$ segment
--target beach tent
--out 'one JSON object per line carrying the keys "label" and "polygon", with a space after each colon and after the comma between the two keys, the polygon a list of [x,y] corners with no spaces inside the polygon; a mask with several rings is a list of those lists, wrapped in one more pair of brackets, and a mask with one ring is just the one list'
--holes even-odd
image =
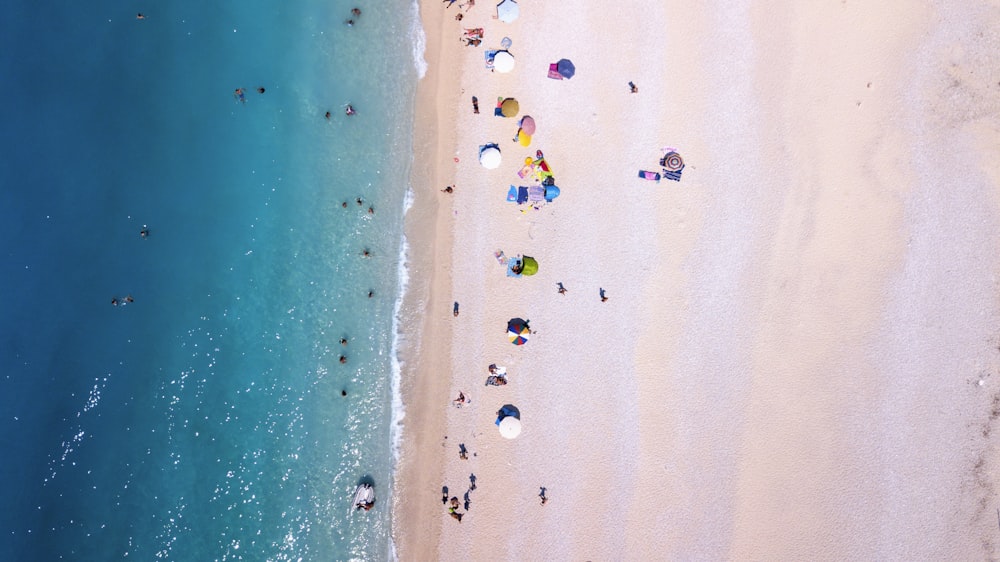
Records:
{"label": "beach tent", "polygon": [[483,166],[488,169],[495,169],[501,164],[501,154],[497,144],[489,144],[480,148],[480,161]]}
{"label": "beach tent", "polygon": [[575,74],[575,66],[570,60],[566,59],[560,59],[556,64],[556,69],[559,75],[564,78],[568,79],[572,78]]}
{"label": "beach tent", "polygon": [[515,65],[515,60],[509,51],[503,50],[495,52],[493,59],[493,66],[496,71],[502,73],[508,73],[514,69]]}
{"label": "beach tent", "polygon": [[517,19],[519,15],[519,5],[513,0],[504,0],[497,5],[497,16],[499,20],[506,23],[510,23]]}

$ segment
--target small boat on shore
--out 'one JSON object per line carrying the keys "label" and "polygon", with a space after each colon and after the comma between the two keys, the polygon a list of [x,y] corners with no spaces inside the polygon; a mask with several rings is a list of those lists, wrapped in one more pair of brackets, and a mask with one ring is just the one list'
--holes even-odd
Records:
{"label": "small boat on shore", "polygon": [[363,509],[366,511],[370,510],[375,505],[375,496],[374,487],[368,483],[360,483],[356,489],[353,504],[355,510],[359,510]]}

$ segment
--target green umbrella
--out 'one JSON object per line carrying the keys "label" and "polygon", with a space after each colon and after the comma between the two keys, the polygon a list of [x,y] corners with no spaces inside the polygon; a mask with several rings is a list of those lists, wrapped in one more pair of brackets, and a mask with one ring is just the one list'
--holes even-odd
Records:
{"label": "green umbrella", "polygon": [[538,264],[536,260],[532,257],[527,256],[523,256],[522,260],[523,266],[521,274],[525,276],[530,276],[536,274],[538,270]]}

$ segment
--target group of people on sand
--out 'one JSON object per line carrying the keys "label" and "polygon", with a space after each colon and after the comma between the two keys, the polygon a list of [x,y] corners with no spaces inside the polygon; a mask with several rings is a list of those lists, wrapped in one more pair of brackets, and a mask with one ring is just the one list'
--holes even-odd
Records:
{"label": "group of people on sand", "polygon": [[505,367],[499,367],[495,364],[491,364],[488,368],[490,374],[486,381],[486,386],[503,386],[507,384],[506,369]]}
{"label": "group of people on sand", "polygon": [[457,496],[452,496],[449,500],[449,490],[447,486],[442,487],[442,503],[448,507],[448,515],[460,523],[463,517],[469,510],[471,502],[470,493],[476,490],[476,477],[474,473],[470,473],[469,480],[470,482],[468,490],[464,493],[464,509],[466,513],[460,513],[458,510],[463,507]]}

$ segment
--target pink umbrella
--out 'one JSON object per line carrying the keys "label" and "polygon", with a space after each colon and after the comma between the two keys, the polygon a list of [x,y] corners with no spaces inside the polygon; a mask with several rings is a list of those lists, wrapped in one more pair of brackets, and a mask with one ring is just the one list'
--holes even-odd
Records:
{"label": "pink umbrella", "polygon": [[522,119],[520,123],[520,127],[526,134],[530,135],[534,135],[536,127],[535,123],[532,117],[525,115]]}

